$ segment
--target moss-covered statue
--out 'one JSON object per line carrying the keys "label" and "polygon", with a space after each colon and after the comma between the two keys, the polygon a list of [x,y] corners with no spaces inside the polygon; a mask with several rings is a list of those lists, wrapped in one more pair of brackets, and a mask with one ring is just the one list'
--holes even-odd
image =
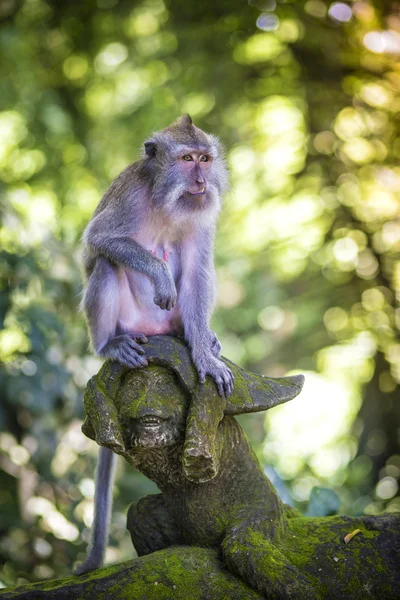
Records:
{"label": "moss-covered statue", "polygon": [[[235,387],[231,397],[226,401],[218,395],[212,381],[200,387],[186,346],[174,337],[153,337],[145,349],[150,367],[140,370],[129,370],[117,363],[106,363],[98,374],[89,383],[85,399],[87,418],[82,429],[88,436],[119,454],[157,484],[162,493],[146,497],[130,507],[127,526],[139,557],[179,544],[219,549],[224,566],[265,597],[299,600],[328,597],[316,581],[324,565],[316,561],[299,570],[299,559],[292,561],[297,552],[306,554],[307,538],[297,539],[298,531],[289,525],[298,521],[296,511],[284,505],[264,473],[242,430],[233,415],[266,410],[294,398],[302,389],[303,377],[270,378],[247,373],[227,360],[235,376]],[[351,531],[351,520],[339,521],[344,533],[337,539],[343,551],[343,536]],[[365,536],[369,537],[365,524],[361,524]]]}
{"label": "moss-covered statue", "polygon": [[302,388],[303,376],[274,379],[248,373],[226,360],[235,377],[235,389],[227,401],[218,396],[211,381],[200,387],[185,344],[173,337],[153,337],[145,347],[149,366],[139,370],[130,370],[114,362],[106,362],[98,374],[89,381],[85,397],[86,420],[83,426],[84,433],[101,445],[118,453],[157,484],[162,493],[145,497],[128,510],[128,528],[139,559],[65,580],[32,584],[0,593],[5,600],[25,600],[44,597],[48,600],[107,598],[114,600],[257,600],[266,599],[327,600],[400,599],[400,515],[355,518],[341,517],[305,518],[283,504],[259,464],[242,430],[233,415],[265,410],[294,398]]}
{"label": "moss-covered statue", "polygon": [[[162,493],[146,497],[129,509],[128,527],[136,550],[139,556],[181,544],[221,548],[224,564],[234,573],[239,575],[251,586],[263,593],[282,598],[315,598],[310,582],[290,562],[282,553],[279,547],[285,537],[287,528],[286,511],[275,490],[265,475],[240,426],[232,415],[263,410],[291,399],[299,393],[303,384],[302,376],[275,379],[249,374],[229,362],[235,377],[235,388],[228,401],[219,396],[212,381],[198,388],[186,346],[174,337],[153,337],[145,349],[149,362],[168,367],[152,366],[139,370],[131,370],[117,363],[106,363],[98,374],[89,382],[85,400],[87,419],[83,428],[86,435],[119,454],[158,485]],[[282,589],[282,577],[285,582],[285,590]]]}

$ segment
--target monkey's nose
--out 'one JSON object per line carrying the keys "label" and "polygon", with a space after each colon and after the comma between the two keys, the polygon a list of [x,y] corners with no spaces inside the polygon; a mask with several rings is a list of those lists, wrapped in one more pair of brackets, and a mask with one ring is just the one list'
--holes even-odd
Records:
{"label": "monkey's nose", "polygon": [[196,178],[196,183],[200,184],[204,184],[205,181],[203,177],[199,175],[197,175]]}

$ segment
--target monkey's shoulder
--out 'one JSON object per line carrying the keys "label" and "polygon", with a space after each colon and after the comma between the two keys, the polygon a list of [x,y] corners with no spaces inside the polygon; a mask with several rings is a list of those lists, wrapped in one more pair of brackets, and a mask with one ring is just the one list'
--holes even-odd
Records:
{"label": "monkey's shoulder", "polygon": [[132,206],[136,196],[141,196],[149,187],[150,180],[147,174],[143,160],[138,160],[125,168],[113,181],[103,196],[93,215],[95,217],[111,205],[114,206],[123,206],[127,199]]}

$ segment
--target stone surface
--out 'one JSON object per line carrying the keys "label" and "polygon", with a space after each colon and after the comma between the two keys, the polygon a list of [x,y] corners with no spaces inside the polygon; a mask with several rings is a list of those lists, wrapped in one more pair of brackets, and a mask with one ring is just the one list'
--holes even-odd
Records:
{"label": "stone surface", "polygon": [[[340,517],[300,518],[289,519],[287,545],[286,551],[292,562],[310,578],[320,598],[324,600],[400,600],[399,556],[400,552],[400,515],[386,515],[377,517],[354,518]],[[193,547],[175,547],[153,553],[116,566],[104,568],[82,576],[27,585],[0,591],[1,600],[227,600],[254,600],[284,598],[284,595],[261,595],[251,589],[239,578],[233,576],[225,569],[215,550]],[[343,542],[344,535],[358,528],[362,531],[347,545]],[[277,577],[282,577],[278,570]]]}

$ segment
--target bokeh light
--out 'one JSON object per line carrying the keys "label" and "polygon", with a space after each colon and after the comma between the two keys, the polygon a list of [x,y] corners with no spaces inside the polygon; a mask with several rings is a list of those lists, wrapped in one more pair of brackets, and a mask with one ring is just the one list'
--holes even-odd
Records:
{"label": "bokeh light", "polygon": [[[230,183],[216,237],[218,302],[212,325],[222,342],[224,355],[249,370],[278,377],[293,370],[307,374],[304,392],[295,400],[266,414],[241,419],[264,467],[273,466],[290,501],[305,512],[314,486],[334,488],[340,500],[340,511],[357,515],[399,511],[400,448],[398,439],[400,367],[400,244],[399,91],[400,22],[395,8],[362,1],[285,3],[268,0],[190,3],[138,0],[88,0],[84,3],[52,3],[47,0],[7,2],[0,9],[1,94],[0,99],[0,245],[0,354],[3,400],[0,407],[0,587],[46,578],[68,576],[74,560],[82,557],[92,521],[96,446],[81,434],[83,388],[103,362],[91,354],[81,313],[80,239],[87,222],[112,179],[139,156],[144,138],[188,111],[199,126],[219,136],[227,150]],[[154,485],[121,463],[118,468],[108,562],[127,560],[133,555],[124,520],[129,503],[156,489]]]}

